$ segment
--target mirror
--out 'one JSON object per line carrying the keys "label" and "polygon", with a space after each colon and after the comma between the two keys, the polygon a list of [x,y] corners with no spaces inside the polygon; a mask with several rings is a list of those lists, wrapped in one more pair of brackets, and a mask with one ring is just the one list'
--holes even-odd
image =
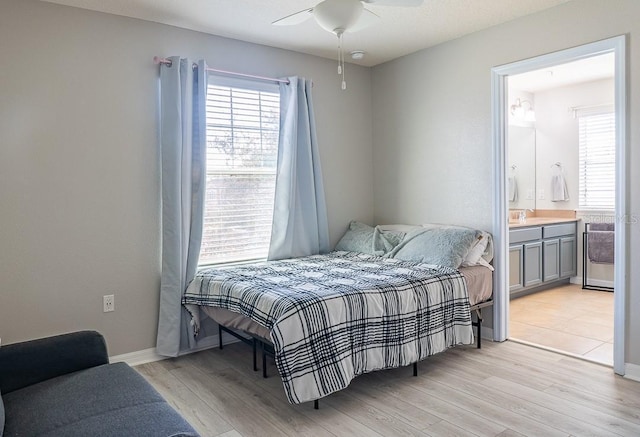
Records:
{"label": "mirror", "polygon": [[535,209],[536,159],[536,134],[535,127],[508,125],[508,145],[507,149],[508,153],[508,181],[507,188],[509,209]]}

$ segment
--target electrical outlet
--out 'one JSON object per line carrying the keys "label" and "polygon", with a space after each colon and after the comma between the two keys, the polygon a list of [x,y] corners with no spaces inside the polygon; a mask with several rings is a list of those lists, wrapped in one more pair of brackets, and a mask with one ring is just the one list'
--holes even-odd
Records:
{"label": "electrical outlet", "polygon": [[533,189],[529,189],[527,192],[526,199],[529,200],[533,200],[534,198],[534,191]]}
{"label": "electrical outlet", "polygon": [[103,298],[103,312],[113,312],[115,308],[115,299],[114,295],[104,295]]}
{"label": "electrical outlet", "polygon": [[540,200],[544,200],[545,198],[545,190],[543,189],[539,189],[538,192],[538,199]]}

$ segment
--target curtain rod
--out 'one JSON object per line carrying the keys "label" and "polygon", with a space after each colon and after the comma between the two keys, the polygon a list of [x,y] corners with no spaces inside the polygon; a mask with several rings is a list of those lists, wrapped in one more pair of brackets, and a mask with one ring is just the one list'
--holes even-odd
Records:
{"label": "curtain rod", "polygon": [[[279,83],[284,83],[288,84],[291,82],[287,79],[281,79],[262,76],[248,74],[229,71],[210,68],[207,66],[206,71],[235,76],[274,82]],[[156,65],[162,64],[170,66],[172,65],[172,61],[170,59],[162,58],[158,56],[154,56],[153,61]],[[198,64],[193,64],[194,68],[196,68]]]}

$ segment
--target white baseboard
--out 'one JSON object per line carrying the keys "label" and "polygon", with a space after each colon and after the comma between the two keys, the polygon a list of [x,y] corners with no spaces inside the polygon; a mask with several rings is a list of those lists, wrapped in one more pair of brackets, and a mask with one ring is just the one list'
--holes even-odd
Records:
{"label": "white baseboard", "polygon": [[[614,286],[614,282],[612,281],[593,279],[589,279],[589,285],[601,287],[609,287],[613,288]],[[570,283],[580,285],[582,285],[582,278],[583,277],[580,276],[576,277],[572,277],[570,281]]]}
{"label": "white baseboard", "polygon": [[624,376],[625,378],[640,382],[640,365],[633,364],[629,363],[625,363],[625,374]]}
{"label": "white baseboard", "polygon": [[[171,357],[160,355],[156,353],[156,347],[113,356],[109,357],[109,363],[126,362],[130,367],[163,360]],[[181,352],[179,356],[185,355],[216,347],[218,346],[218,334],[209,337],[200,342],[199,346],[191,350]],[[493,341],[493,329],[483,326],[482,329],[482,339]],[[223,345],[240,341],[227,333],[223,333]],[[638,373],[640,376],[640,366],[638,366]]]}
{"label": "white baseboard", "polygon": [[[137,351],[109,357],[109,363],[124,362],[133,367],[139,365],[159,361],[170,358],[156,353],[156,347],[143,350]],[[181,356],[200,351],[213,348],[218,346],[218,335],[216,334],[202,340],[199,345],[199,346],[193,349],[179,353],[179,356]],[[229,334],[223,333],[223,343],[224,345],[240,341]]]}

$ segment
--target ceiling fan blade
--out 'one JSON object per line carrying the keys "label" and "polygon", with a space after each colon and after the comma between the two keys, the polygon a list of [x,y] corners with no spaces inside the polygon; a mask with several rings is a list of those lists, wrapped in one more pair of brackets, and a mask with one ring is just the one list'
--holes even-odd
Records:
{"label": "ceiling fan blade", "polygon": [[379,16],[368,9],[364,8],[360,16],[353,26],[351,26],[345,31],[350,33],[359,31],[374,24],[378,22],[380,18]]}
{"label": "ceiling fan blade", "polygon": [[303,10],[290,15],[284,17],[271,23],[274,25],[296,25],[301,23],[305,21],[313,16],[313,8],[310,8]]}
{"label": "ceiling fan blade", "polygon": [[396,6],[405,7],[420,6],[423,2],[423,0],[360,0],[365,3],[374,5],[379,6]]}

